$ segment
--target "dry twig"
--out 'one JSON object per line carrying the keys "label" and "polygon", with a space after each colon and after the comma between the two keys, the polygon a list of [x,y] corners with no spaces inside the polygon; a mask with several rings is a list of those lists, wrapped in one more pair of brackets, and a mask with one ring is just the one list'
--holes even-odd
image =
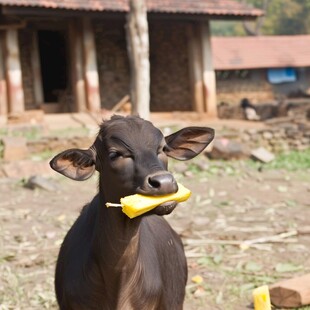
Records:
{"label": "dry twig", "polygon": [[200,239],[185,239],[184,242],[186,245],[197,246],[202,246],[211,244],[224,245],[234,245],[242,247],[249,247],[256,244],[267,243],[286,243],[295,242],[295,239],[287,239],[287,238],[298,235],[298,231],[296,230],[286,232],[270,236],[262,237],[253,239],[243,240],[222,240]]}

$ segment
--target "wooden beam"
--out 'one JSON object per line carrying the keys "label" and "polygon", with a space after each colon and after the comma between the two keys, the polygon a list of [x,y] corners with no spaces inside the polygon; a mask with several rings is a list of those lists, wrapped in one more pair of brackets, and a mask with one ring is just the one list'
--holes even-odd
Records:
{"label": "wooden beam", "polygon": [[85,82],[84,78],[83,57],[83,46],[82,44],[83,40],[82,33],[80,25],[82,20],[72,19],[69,23],[69,43],[70,47],[69,48],[71,66],[71,82],[73,91],[74,99],[74,108],[75,112],[82,112],[87,110],[86,93]]}
{"label": "wooden beam", "polygon": [[204,91],[203,74],[202,67],[203,69],[202,58],[201,43],[199,34],[200,30],[196,23],[188,24],[188,34],[187,32],[188,42],[189,62],[190,82],[192,95],[193,109],[195,112],[202,113],[206,112],[204,104]]}
{"label": "wooden beam", "polygon": [[310,303],[310,273],[302,276],[286,280],[284,280],[273,285],[269,289],[270,293],[271,303],[277,307],[282,308],[282,307],[289,308],[294,308],[309,305]]}
{"label": "wooden beam", "polygon": [[6,53],[5,57],[7,84],[7,90],[9,102],[9,113],[20,113],[24,112],[25,108],[23,87],[22,82],[22,76],[20,60],[19,52],[18,37],[18,31],[15,29],[10,29],[5,32],[5,45]]}
{"label": "wooden beam", "polygon": [[96,112],[100,111],[101,107],[100,95],[99,84],[99,77],[97,67],[96,51],[95,40],[93,30],[90,19],[86,17],[82,18],[83,32],[83,40],[84,62],[84,71],[86,84],[86,88],[87,106],[90,112]]}
{"label": "wooden beam", "polygon": [[216,90],[216,85],[215,72],[213,68],[212,56],[211,41],[211,36],[209,26],[209,21],[201,22],[200,25],[201,29],[200,33],[201,37],[202,55],[203,73],[203,79],[205,95],[205,106],[206,112],[208,117],[216,118],[217,116]]}
{"label": "wooden beam", "polygon": [[38,43],[38,39],[37,32],[33,31],[32,35],[31,62],[33,77],[33,87],[34,95],[35,107],[40,108],[44,101],[43,91],[43,87],[41,73],[41,67],[39,51]]}
{"label": "wooden beam", "polygon": [[15,22],[16,23],[11,23],[7,22],[6,24],[0,24],[0,30],[3,30],[16,29],[16,30],[25,28],[27,24],[26,21],[23,20],[17,23]]}
{"label": "wooden beam", "polygon": [[7,115],[8,113],[7,87],[6,82],[4,64],[4,55],[3,50],[4,46],[4,37],[2,32],[0,35],[0,116],[3,115]]}

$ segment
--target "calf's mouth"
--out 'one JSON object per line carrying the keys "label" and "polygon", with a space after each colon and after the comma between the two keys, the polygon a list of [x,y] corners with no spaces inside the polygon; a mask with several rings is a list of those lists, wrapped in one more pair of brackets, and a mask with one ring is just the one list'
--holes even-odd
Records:
{"label": "calf's mouth", "polygon": [[174,201],[168,201],[164,203],[163,203],[156,207],[151,211],[150,212],[155,214],[158,215],[167,215],[171,213],[175,208],[177,206],[178,202]]}

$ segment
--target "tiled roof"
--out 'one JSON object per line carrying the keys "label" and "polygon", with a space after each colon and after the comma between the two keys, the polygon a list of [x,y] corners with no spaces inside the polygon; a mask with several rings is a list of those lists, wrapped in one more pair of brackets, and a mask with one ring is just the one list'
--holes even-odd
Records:
{"label": "tiled roof", "polygon": [[305,67],[310,66],[310,35],[297,35],[295,36],[268,36],[246,37],[214,37],[211,39],[212,45],[214,68],[218,70],[241,69],[266,68],[293,67]]}
{"label": "tiled roof", "polygon": [[[255,17],[264,14],[261,10],[249,6],[233,0],[146,0],[148,11],[162,13],[174,13],[195,14],[218,15],[224,15],[242,16]],[[58,9],[80,10],[95,11],[111,11],[128,12],[128,0],[0,0],[0,5],[12,6],[35,7]]]}

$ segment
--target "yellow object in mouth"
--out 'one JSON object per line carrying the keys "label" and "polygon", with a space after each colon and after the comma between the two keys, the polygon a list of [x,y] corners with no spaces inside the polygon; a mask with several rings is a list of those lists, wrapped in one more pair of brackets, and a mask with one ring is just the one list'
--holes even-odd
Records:
{"label": "yellow object in mouth", "polygon": [[190,190],[186,188],[182,185],[178,183],[178,190],[176,193],[160,196],[148,196],[139,194],[131,195],[125,197],[120,199],[120,204],[106,203],[107,208],[108,207],[118,206],[122,207],[122,211],[130,218],[136,217],[145,213],[166,202],[172,201],[181,202],[185,201],[189,198],[191,194]]}

